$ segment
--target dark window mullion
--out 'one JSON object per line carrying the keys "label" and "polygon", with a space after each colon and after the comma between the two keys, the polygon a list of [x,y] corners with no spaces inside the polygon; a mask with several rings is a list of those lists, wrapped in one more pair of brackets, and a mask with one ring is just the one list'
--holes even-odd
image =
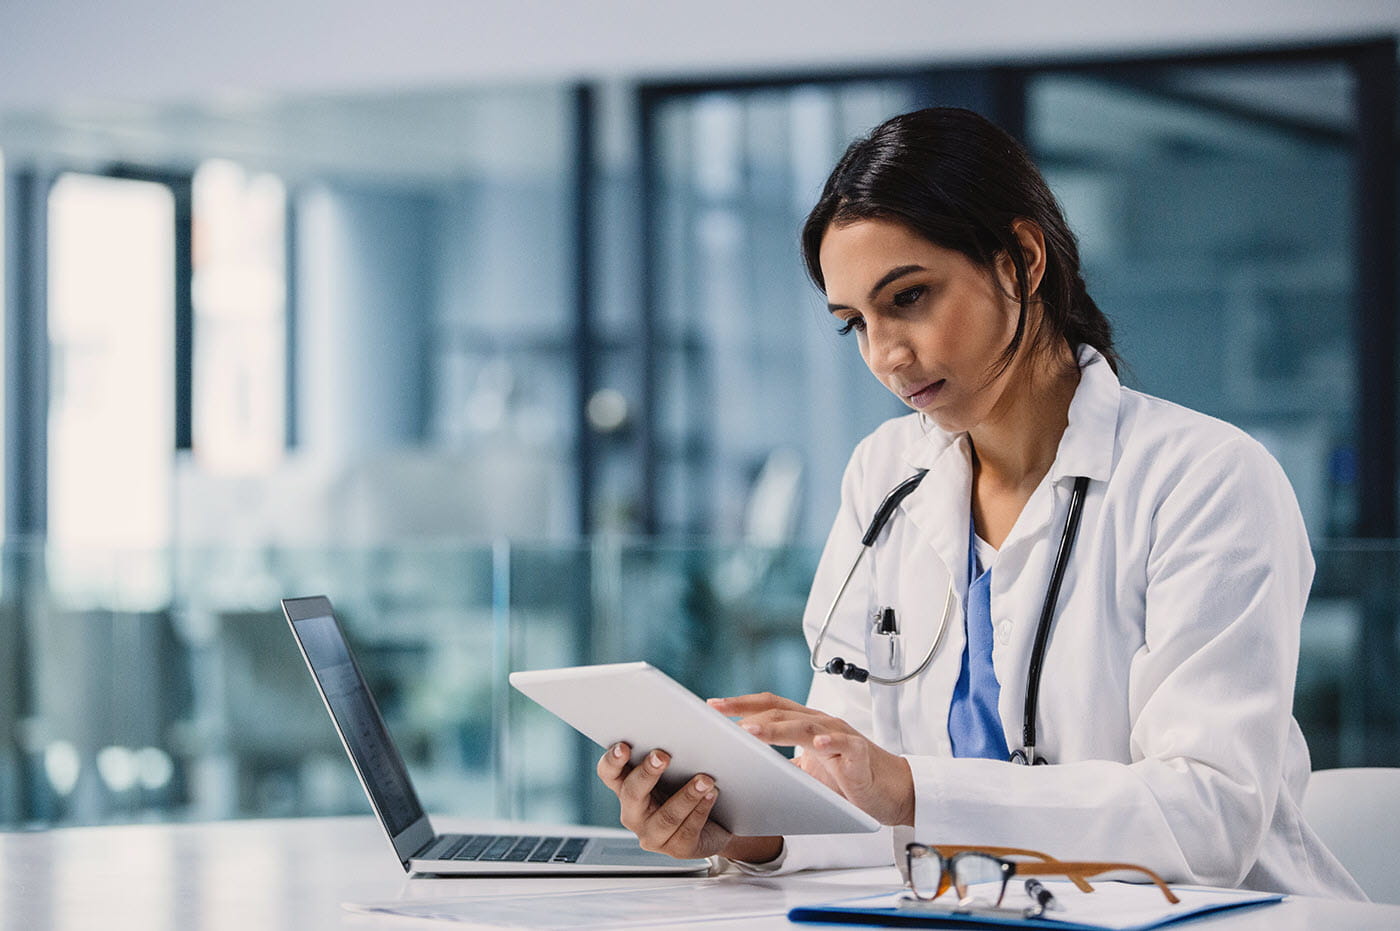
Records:
{"label": "dark window mullion", "polygon": [[1398,312],[1396,254],[1400,239],[1397,235],[1396,127],[1397,85],[1396,44],[1392,41],[1365,48],[1351,59],[1354,76],[1357,137],[1355,153],[1355,240],[1352,252],[1355,265],[1356,349],[1360,372],[1358,406],[1359,511],[1355,535],[1368,538],[1394,538],[1400,530],[1398,524],[1397,443],[1396,404],[1400,341],[1397,330]]}
{"label": "dark window mullion", "polygon": [[189,450],[193,449],[193,392],[194,316],[192,294],[192,179],[188,176],[166,180],[174,198],[174,334],[175,450]]}

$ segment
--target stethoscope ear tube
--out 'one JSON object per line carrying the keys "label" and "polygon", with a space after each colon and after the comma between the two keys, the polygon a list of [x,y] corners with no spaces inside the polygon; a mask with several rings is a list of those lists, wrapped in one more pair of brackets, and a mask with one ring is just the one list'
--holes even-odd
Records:
{"label": "stethoscope ear tube", "polygon": [[1036,737],[1036,718],[1040,680],[1054,611],[1072,547],[1076,538],[1089,482],[1088,476],[1080,476],[1075,479],[1065,527],[1060,542],[1036,632],[1028,671],[1022,747],[1011,754],[1011,762],[1033,765],[1038,762],[1035,755]]}
{"label": "stethoscope ear tube", "polygon": [[909,478],[903,481],[889,492],[877,509],[867,530],[862,538],[862,546],[868,548],[873,545],[882,530],[900,503],[919,486],[927,473],[927,469],[919,469]]}

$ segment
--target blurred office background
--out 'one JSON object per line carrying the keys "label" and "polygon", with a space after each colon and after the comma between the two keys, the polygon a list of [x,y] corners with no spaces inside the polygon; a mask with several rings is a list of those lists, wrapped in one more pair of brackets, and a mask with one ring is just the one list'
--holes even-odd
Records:
{"label": "blurred office background", "polygon": [[1296,708],[1318,767],[1400,763],[1400,571],[1397,301],[1397,6],[1381,4],[1070,4],[1018,14],[907,0],[862,5],[429,2],[399,5],[252,2],[235,13],[123,1],[96,7],[70,2],[0,6],[0,159],[3,166],[3,541],[0,580],[0,827],[365,811],[364,802],[276,606],[280,596],[327,593],[336,604],[430,810],[609,823],[616,811],[589,780],[595,751],[505,685],[509,669],[647,658],[705,695],[769,688],[800,699],[808,682],[799,615],[850,449],[881,420],[902,412],[837,336],[797,259],[797,228],[844,145],[888,116],[925,104],[971,106],[1027,141],[1079,232],[1090,289],[1115,322],[1131,385],[1238,423],[1274,451],[1295,486],[1316,550],[1319,572],[1303,630]]}

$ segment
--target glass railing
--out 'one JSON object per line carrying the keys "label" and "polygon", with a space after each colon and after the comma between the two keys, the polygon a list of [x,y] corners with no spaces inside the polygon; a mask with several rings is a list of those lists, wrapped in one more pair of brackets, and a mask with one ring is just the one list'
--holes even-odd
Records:
{"label": "glass railing", "polygon": [[[100,556],[8,547],[0,597],[0,828],[149,820],[195,820],[366,812],[367,805],[277,606],[282,596],[330,595],[427,808],[438,813],[614,824],[617,804],[591,775],[599,750],[508,686],[511,670],[600,662],[649,660],[703,696],[768,689],[800,700],[810,682],[799,618],[818,553],[815,548],[764,548],[602,539],[579,545],[396,546],[364,549],[221,549]],[[1393,684],[1400,644],[1400,543],[1332,543],[1317,549],[1318,573],[1303,628],[1295,711],[1312,748],[1314,767],[1400,764],[1400,693]]]}

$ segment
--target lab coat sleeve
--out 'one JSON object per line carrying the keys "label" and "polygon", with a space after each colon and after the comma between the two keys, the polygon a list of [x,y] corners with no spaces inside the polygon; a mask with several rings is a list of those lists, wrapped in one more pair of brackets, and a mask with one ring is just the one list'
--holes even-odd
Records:
{"label": "lab coat sleeve", "polygon": [[[1240,434],[1183,465],[1155,496],[1145,570],[1144,638],[1129,667],[1130,728],[1124,762],[1086,760],[1032,768],[988,760],[910,757],[916,785],[916,837],[926,843],[980,843],[1038,848],[1065,859],[1121,860],[1149,866],[1171,881],[1238,886],[1255,863],[1281,788],[1297,660],[1300,621],[1313,571],[1312,559],[1295,498],[1279,466],[1256,442]],[[1056,727],[1095,727],[1093,710],[1086,708],[1081,721],[1052,723]]]}
{"label": "lab coat sleeve", "polygon": [[[864,462],[868,441],[856,448],[843,477],[840,508],[820,559],[804,615],[804,630],[810,647],[833,599],[860,548],[862,535],[877,502],[863,502]],[[893,862],[892,831],[887,827],[870,834],[786,836],[781,863],[756,870],[767,874],[788,873],[805,869],[885,865]],[[855,642],[850,632],[862,630],[861,619],[870,601],[868,564],[853,576],[820,649],[822,663],[837,655],[865,666],[864,644]],[[823,673],[815,673],[807,705],[842,719],[869,737],[872,733],[873,723],[868,687]]]}

